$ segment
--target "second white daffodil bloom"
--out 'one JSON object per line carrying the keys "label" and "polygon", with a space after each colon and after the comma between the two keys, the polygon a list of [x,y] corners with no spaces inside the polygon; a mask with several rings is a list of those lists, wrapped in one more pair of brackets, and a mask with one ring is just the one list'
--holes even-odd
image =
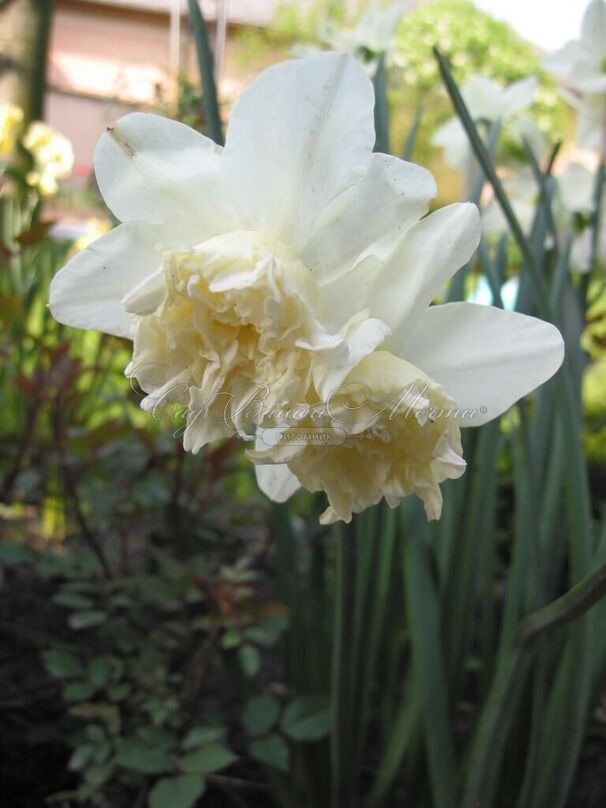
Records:
{"label": "second white daffodil bloom", "polygon": [[[196,451],[209,441],[254,423],[259,431],[266,426],[269,412],[327,399],[344,384],[369,375],[372,388],[368,449],[351,457],[360,465],[343,468],[342,482],[333,482],[341,462],[337,450],[319,463],[313,458],[256,458],[260,486],[272,498],[285,499],[301,484],[328,492],[331,510],[326,519],[346,518],[385,495],[392,505],[407,492],[419,493],[432,517],[439,515],[439,482],[462,473],[457,421],[436,423],[414,406],[415,422],[398,427],[384,452],[391,424],[375,409],[380,399],[411,378],[425,384],[424,400],[437,409],[477,408],[475,424],[494,417],[550,376],[562,361],[562,341],[556,329],[537,320],[465,304],[429,307],[434,296],[475,251],[480,233],[478,210],[470,204],[456,204],[425,216],[436,190],[432,175],[423,168],[374,152],[373,87],[361,66],[350,55],[327,53],[271,67],[252,82],[234,105],[224,149],[186,126],[153,115],[131,114],[102,136],[95,155],[96,176],[105,201],[122,224],[71,260],[54,278],[49,303],[56,318],[72,326],[97,329],[135,340],[129,372],[149,395],[146,407],[162,399],[181,402],[189,414],[184,447]],[[240,406],[249,390],[264,390],[262,408]],[[224,401],[222,418],[208,405]],[[344,429],[347,440],[359,431],[359,425]]]}
{"label": "second white daffodil bloom", "polygon": [[260,430],[256,449],[248,454],[260,465],[257,476],[263,490],[276,501],[284,501],[300,487],[327,493],[329,504],[320,521],[350,520],[351,516],[383,498],[394,507],[404,495],[414,493],[423,501],[428,519],[440,518],[442,505],[441,482],[460,477],[465,469],[460,440],[460,428],[479,426],[497,417],[525,394],[551,377],[562,363],[564,351],[562,338],[555,326],[519,313],[468,303],[456,303],[428,306],[428,297],[439,288],[438,278],[427,271],[432,258],[440,258],[441,247],[434,245],[427,250],[426,278],[431,278],[411,307],[404,306],[401,320],[394,309],[393,332],[382,350],[367,356],[325,400],[310,390],[306,399],[311,415],[287,423],[274,444],[271,423]]}
{"label": "second white daffodil bloom", "polygon": [[[439,485],[446,480],[460,477],[465,471],[456,405],[440,387],[415,366],[385,351],[376,351],[365,358],[331,394],[323,412],[312,405],[307,416],[283,429],[268,428],[260,430],[256,450],[248,453],[252,460],[261,464],[274,463],[282,466],[260,466],[270,477],[263,481],[274,485],[270,493],[280,499],[301,485],[309,491],[326,493],[330,505],[319,519],[324,525],[339,520],[350,521],[353,514],[379,502],[383,497],[394,508],[405,495],[416,494],[423,502],[429,519],[439,519],[442,508],[442,496]],[[281,487],[276,491],[275,487],[281,467],[282,471]],[[293,485],[289,490],[288,477]]]}

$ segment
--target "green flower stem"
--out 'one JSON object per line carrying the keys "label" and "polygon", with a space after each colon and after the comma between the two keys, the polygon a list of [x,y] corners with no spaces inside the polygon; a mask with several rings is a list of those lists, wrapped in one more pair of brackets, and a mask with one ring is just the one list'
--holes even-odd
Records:
{"label": "green flower stem", "polygon": [[537,639],[581,616],[606,595],[606,564],[602,564],[599,568],[586,577],[566,593],[545,607],[522,619],[518,626],[509,655],[497,675],[477,732],[474,745],[476,752],[471,758],[474,764],[470,766],[462,807],[471,808],[479,804],[488,765],[501,736],[506,715],[512,708],[512,701],[515,697],[518,683],[525,676]]}
{"label": "green flower stem", "polygon": [[340,526],[337,533],[337,559],[335,597],[335,615],[332,664],[332,698],[333,720],[330,742],[331,750],[331,808],[356,808],[358,801],[358,780],[355,762],[356,741],[354,735],[354,704],[353,637],[354,625],[356,554],[355,531],[352,524]]}

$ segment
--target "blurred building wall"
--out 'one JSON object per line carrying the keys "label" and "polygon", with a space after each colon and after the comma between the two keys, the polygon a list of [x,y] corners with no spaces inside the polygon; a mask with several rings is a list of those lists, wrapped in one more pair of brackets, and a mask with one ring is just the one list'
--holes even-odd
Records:
{"label": "blurred building wall", "polygon": [[[134,109],[150,109],[170,114],[176,95],[176,77],[180,67],[189,73],[193,68],[193,55],[186,28],[186,0],[57,0],[50,45],[46,115],[47,121],[71,140],[75,150],[76,174],[85,175],[91,171],[94,146],[101,132],[123,114]],[[204,8],[211,31],[221,12],[221,2],[227,3],[228,34],[238,25],[265,25],[271,19],[277,0],[204,0]]]}

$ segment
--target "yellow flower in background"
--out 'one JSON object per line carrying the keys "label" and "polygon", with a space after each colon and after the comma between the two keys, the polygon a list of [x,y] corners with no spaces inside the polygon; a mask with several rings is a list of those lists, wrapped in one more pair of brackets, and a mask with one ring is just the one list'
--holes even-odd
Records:
{"label": "yellow flower in background", "polygon": [[28,174],[26,178],[28,184],[38,189],[42,196],[50,196],[58,191],[58,180],[68,177],[72,171],[74,160],[73,150],[71,144],[67,138],[45,123],[37,121],[29,126],[23,138],[23,144],[33,157],[34,167]]}
{"label": "yellow flower in background", "polygon": [[18,138],[23,120],[23,111],[18,107],[8,102],[0,103],[0,157],[7,157],[12,155]]}

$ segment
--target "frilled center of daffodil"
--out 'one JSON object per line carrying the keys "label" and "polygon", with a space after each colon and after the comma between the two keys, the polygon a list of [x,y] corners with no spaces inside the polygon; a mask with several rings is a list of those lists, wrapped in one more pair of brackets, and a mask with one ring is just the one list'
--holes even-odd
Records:
{"label": "frilled center of daffodil", "polygon": [[[276,447],[249,453],[256,462],[286,462],[303,487],[311,491],[325,491],[330,504],[319,520],[325,524],[340,520],[349,521],[353,514],[379,502],[383,496],[392,508],[406,495],[414,493],[423,501],[428,518],[437,519],[441,516],[442,498],[439,484],[447,479],[460,477],[465,471],[456,406],[439,387],[413,365],[384,351],[376,351],[361,361],[325,404],[326,416],[321,420],[301,422],[285,430],[285,435]],[[328,432],[323,441],[310,442],[304,432],[307,427]],[[336,441],[330,441],[330,429],[336,429]]]}
{"label": "frilled center of daffodil", "polygon": [[137,316],[133,358],[127,371],[149,395],[143,406],[150,409],[163,397],[187,406],[189,423],[185,436],[185,448],[196,452],[206,441],[232,433],[244,416],[244,400],[261,397],[273,405],[300,400],[309,382],[311,352],[337,346],[341,339],[327,334],[318,321],[320,298],[312,274],[288,247],[248,231],[237,231],[212,238],[190,251],[166,253],[160,269],[125,298],[126,309]]}

